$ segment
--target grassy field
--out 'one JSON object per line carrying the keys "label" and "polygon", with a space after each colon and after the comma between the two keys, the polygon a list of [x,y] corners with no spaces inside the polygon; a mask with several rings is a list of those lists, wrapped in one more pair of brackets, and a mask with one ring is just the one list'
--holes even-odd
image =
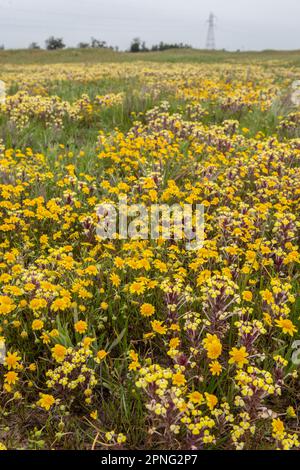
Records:
{"label": "grassy field", "polygon": [[[299,294],[300,112],[295,82],[299,80],[300,51],[231,52],[186,50],[132,54],[109,51],[68,49],[63,51],[0,51],[0,79],[6,83],[6,98],[0,104],[0,449],[299,449],[299,385],[297,351],[292,343],[299,338]],[[155,204],[202,204],[205,211],[205,239],[202,248],[189,250],[185,239],[177,239],[173,229],[167,238],[147,237],[102,239],[97,233],[99,203],[110,203],[116,207],[120,198],[126,196],[130,206],[143,203],[148,211]]]}
{"label": "grassy field", "polygon": [[160,52],[134,53],[122,52],[118,52],[108,49],[69,49],[65,50],[54,51],[38,50],[14,50],[0,51],[0,63],[17,64],[41,64],[64,63],[81,63],[134,62],[138,61],[186,63],[219,63],[254,64],[271,61],[279,62],[285,66],[300,66],[300,51],[276,51],[270,50],[258,52],[254,51],[241,52],[213,51],[189,49],[180,50],[182,49]]}

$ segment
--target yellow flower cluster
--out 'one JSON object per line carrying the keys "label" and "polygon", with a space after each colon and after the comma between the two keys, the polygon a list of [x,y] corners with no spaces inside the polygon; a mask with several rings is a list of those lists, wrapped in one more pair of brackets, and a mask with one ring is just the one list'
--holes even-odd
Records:
{"label": "yellow flower cluster", "polygon": [[121,105],[123,101],[123,94],[113,94],[102,96],[96,96],[94,100],[91,100],[88,95],[84,94],[79,99],[72,103],[63,100],[57,96],[43,96],[36,94],[31,94],[26,91],[18,91],[16,94],[8,97],[5,103],[0,105],[0,112],[7,116],[10,122],[20,128],[26,127],[35,121],[42,122],[47,126],[58,128],[62,128],[66,121],[72,122],[81,121],[90,122],[95,115],[108,108]]}

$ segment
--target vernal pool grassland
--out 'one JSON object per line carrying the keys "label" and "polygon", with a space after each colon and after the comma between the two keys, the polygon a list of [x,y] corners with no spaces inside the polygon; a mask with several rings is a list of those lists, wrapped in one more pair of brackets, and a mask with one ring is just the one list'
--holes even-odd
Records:
{"label": "vernal pool grassland", "polygon": [[[292,99],[293,83],[299,79],[300,53],[236,53],[192,51],[142,54],[67,50],[59,52],[0,51],[0,79],[6,83],[6,99],[0,106],[0,445],[4,449],[299,449],[299,385],[297,351],[300,309],[299,294],[300,110]],[[202,204],[205,208],[205,244],[200,250],[188,251],[184,242],[171,237],[167,240],[102,240],[96,235],[98,204],[115,203],[124,195],[131,204]]]}

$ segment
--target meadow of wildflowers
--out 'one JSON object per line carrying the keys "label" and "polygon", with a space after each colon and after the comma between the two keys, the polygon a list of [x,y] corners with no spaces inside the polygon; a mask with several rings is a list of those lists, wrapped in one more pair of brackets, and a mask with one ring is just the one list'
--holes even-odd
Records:
{"label": "meadow of wildflowers", "polygon": [[[0,449],[299,449],[299,415],[300,401],[297,349],[300,309],[299,297],[300,107],[292,98],[293,84],[299,77],[299,68],[277,62],[257,62],[252,65],[125,62],[106,64],[1,65],[0,78],[6,85],[6,98],[0,106]],[[205,208],[205,240],[202,248],[188,251],[184,242],[173,238],[153,240],[121,239],[104,240],[97,236],[97,206],[103,202],[115,204],[122,195],[132,204],[202,204]]]}

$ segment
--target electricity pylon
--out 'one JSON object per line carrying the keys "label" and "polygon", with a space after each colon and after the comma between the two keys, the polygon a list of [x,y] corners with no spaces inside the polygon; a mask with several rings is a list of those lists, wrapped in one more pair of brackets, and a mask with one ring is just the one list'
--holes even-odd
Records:
{"label": "electricity pylon", "polygon": [[211,50],[215,50],[216,46],[215,41],[215,15],[212,13],[211,12],[208,21],[208,31],[206,45],[206,49]]}

